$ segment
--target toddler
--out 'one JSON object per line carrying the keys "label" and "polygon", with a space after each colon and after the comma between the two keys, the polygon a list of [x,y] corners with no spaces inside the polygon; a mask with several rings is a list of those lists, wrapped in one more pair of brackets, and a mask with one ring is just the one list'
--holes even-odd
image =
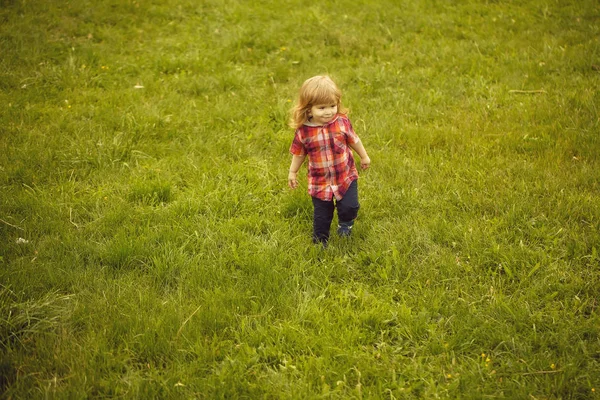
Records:
{"label": "toddler", "polygon": [[289,151],[293,156],[288,177],[288,185],[293,189],[298,187],[297,173],[308,155],[308,191],[311,196],[314,207],[313,222],[313,242],[326,246],[329,239],[331,223],[333,219],[334,209],[337,208],[339,225],[337,231],[340,236],[349,236],[359,209],[357,181],[358,175],[351,148],[360,156],[362,170],[370,167],[370,159],[361,141],[354,131],[341,102],[341,92],[333,81],[327,76],[315,76],[305,81],[300,90],[298,99],[292,111],[292,118],[290,124],[295,130],[295,135]]}

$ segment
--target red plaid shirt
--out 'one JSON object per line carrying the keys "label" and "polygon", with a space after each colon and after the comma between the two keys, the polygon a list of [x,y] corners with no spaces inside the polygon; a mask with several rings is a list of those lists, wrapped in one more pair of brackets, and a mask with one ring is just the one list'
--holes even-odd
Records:
{"label": "red plaid shirt", "polygon": [[343,197],[351,183],[359,178],[351,149],[349,145],[358,142],[359,138],[354,131],[348,118],[344,115],[337,115],[332,121],[324,125],[304,125],[296,130],[294,139],[289,152],[297,156],[308,155],[308,191],[311,196],[331,202],[334,195],[338,201]]}

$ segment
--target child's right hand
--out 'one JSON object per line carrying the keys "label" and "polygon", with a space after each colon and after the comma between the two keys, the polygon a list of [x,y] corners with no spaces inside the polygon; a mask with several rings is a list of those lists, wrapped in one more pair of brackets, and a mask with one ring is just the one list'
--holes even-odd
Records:
{"label": "child's right hand", "polygon": [[291,189],[295,189],[298,187],[297,172],[295,173],[290,171],[288,177],[288,185]]}

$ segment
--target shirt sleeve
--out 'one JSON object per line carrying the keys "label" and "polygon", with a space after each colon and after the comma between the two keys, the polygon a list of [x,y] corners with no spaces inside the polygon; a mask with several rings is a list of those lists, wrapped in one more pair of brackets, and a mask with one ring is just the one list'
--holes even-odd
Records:
{"label": "shirt sleeve", "polygon": [[349,119],[345,117],[344,119],[343,117],[343,123],[345,127],[348,144],[352,144],[356,143],[361,140],[355,132]]}
{"label": "shirt sleeve", "polygon": [[291,154],[301,156],[307,154],[306,151],[305,147],[301,139],[300,135],[300,129],[297,129],[295,133],[294,139],[291,145],[289,150]]}

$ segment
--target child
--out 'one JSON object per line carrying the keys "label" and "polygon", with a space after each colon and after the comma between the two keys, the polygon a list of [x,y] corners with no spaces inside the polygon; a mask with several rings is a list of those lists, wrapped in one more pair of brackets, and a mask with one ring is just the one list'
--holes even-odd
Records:
{"label": "child", "polygon": [[337,207],[339,224],[337,232],[341,236],[349,236],[359,209],[357,182],[358,176],[351,148],[355,150],[360,157],[362,170],[370,167],[370,159],[361,141],[354,131],[341,102],[341,92],[332,80],[327,76],[315,76],[305,81],[300,90],[298,100],[292,111],[292,118],[290,124],[295,130],[295,136],[289,152],[293,155],[288,177],[288,185],[293,189],[298,187],[297,172],[308,155],[308,191],[311,196],[314,207],[313,232],[313,242],[326,246],[329,238],[330,227],[333,217],[335,207]]}

